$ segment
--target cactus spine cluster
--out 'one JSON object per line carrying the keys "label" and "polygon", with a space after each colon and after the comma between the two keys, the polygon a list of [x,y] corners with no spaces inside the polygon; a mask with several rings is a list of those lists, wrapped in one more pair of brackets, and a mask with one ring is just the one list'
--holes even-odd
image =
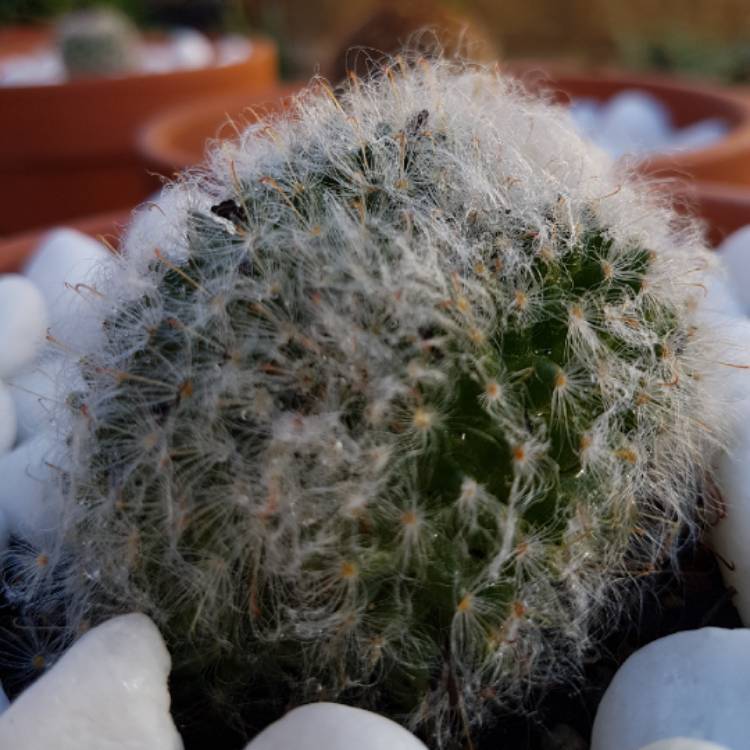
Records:
{"label": "cactus spine cluster", "polygon": [[323,698],[373,706],[428,732],[433,746],[445,747],[485,723],[493,706],[514,704],[535,688],[574,678],[601,622],[621,601],[620,584],[647,574],[673,549],[675,533],[692,515],[718,409],[706,384],[712,368],[709,337],[692,317],[706,260],[701,238],[576,136],[563,110],[527,96],[497,72],[441,61],[397,62],[368,84],[356,80],[336,95],[322,82],[298,99],[292,117],[249,127],[236,142],[217,149],[204,171],[173,185],[153,217],[132,227],[118,271],[90,297],[104,306],[102,340],[79,358],[87,387],[69,396],[75,423],[69,436],[63,536],[46,551],[45,572],[19,593],[39,616],[63,607],[71,634],[118,611],[143,610],[155,618],[170,643],[177,672],[201,674],[206,693],[236,708],[254,691],[285,704]]}
{"label": "cactus spine cluster", "polygon": [[68,75],[73,78],[85,76],[105,76],[126,73],[137,66],[138,34],[136,27],[123,13],[111,8],[101,7],[72,12],[64,16],[58,24],[57,35],[57,45]]}

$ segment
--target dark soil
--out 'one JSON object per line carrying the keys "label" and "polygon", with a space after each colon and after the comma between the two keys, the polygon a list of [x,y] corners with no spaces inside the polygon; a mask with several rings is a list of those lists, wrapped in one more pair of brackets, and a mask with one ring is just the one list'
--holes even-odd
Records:
{"label": "dark soil", "polygon": [[587,665],[583,684],[574,689],[560,689],[539,696],[533,711],[525,717],[511,716],[503,718],[478,741],[476,750],[504,748],[519,750],[587,750],[597,707],[617,668],[635,651],[654,640],[681,631],[711,626],[727,628],[741,627],[742,623],[731,601],[731,591],[726,588],[722,580],[719,562],[705,545],[700,543],[686,546],[680,556],[680,573],[666,572],[654,576],[643,592],[639,607],[624,617],[604,643],[599,656]]}
{"label": "dark soil", "polygon": [[[597,656],[586,665],[584,682],[575,688],[557,689],[535,697],[527,714],[498,717],[497,723],[477,739],[474,750],[509,748],[516,750],[587,750],[597,706],[616,670],[634,651],[654,640],[679,631],[711,626],[730,628],[741,627],[740,619],[731,601],[731,592],[723,584],[719,562],[703,543],[687,545],[680,556],[680,573],[665,572],[654,575],[641,594],[640,603],[616,624]],[[0,682],[12,698],[34,679],[40,649],[45,645],[31,639],[17,613],[8,603],[0,601]],[[209,702],[188,706],[182,700],[179,685],[171,685],[173,704],[178,715],[191,717],[189,721],[176,720],[187,750],[241,750],[247,742],[247,736],[230,728],[210,711]]]}

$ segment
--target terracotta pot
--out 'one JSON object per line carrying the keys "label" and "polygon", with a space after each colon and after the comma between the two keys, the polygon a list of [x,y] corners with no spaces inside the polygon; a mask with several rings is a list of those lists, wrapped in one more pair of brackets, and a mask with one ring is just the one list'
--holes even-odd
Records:
{"label": "terracotta pot", "polygon": [[720,118],[729,125],[730,130],[726,137],[714,145],[705,148],[671,154],[649,155],[641,160],[641,167],[644,172],[661,176],[690,177],[708,181],[750,185],[750,99],[722,86],[708,86],[663,76],[649,76],[605,70],[584,73],[569,65],[540,61],[512,61],[502,67],[517,77],[532,91],[550,93],[560,102],[567,103],[573,98],[591,98],[604,101],[626,89],[636,89],[652,94],[664,103],[670,111],[674,126],[680,127],[709,118]]}
{"label": "terracotta pot", "polygon": [[[209,96],[242,92],[249,96],[272,85],[277,81],[277,51],[273,42],[254,38],[251,55],[239,63],[166,73],[130,75],[116,78],[84,79],[53,85],[0,87],[0,233],[8,233],[35,226],[42,226],[72,217],[134,205],[158,187],[158,180],[144,171],[136,150],[136,138],[139,127],[156,113],[177,105]],[[27,51],[49,39],[49,32],[26,33],[25,46]],[[16,54],[22,45],[17,41],[13,50]]]}
{"label": "terracotta pot", "polygon": [[[19,271],[36,248],[41,240],[49,229],[28,231],[0,240],[0,274]],[[104,237],[111,246],[117,247],[123,227],[127,225],[130,217],[130,212],[126,210],[96,215],[66,224],[71,228],[76,229],[95,238]]]}
{"label": "terracotta pot", "polygon": [[50,37],[50,33],[49,29],[43,26],[37,26],[30,25],[26,26],[9,26],[0,28],[0,48],[2,56],[11,55],[22,54],[37,47],[49,43]]}
{"label": "terracotta pot", "polygon": [[252,95],[235,95],[218,97],[177,107],[157,116],[143,127],[138,138],[138,150],[146,168],[170,178],[178,171],[200,163],[204,158],[207,142],[216,139],[236,137],[238,127],[256,122],[260,116],[278,114],[288,107],[294,95],[304,87],[302,83],[272,87]]}
{"label": "terracotta pot", "polygon": [[706,222],[710,243],[715,247],[719,245],[725,237],[745,225],[750,225],[750,188],[722,183],[704,182],[683,183],[673,191],[679,211],[692,211]]}

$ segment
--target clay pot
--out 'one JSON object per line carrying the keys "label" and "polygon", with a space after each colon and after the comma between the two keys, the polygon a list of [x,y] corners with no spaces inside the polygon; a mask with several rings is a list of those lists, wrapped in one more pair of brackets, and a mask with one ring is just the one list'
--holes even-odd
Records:
{"label": "clay pot", "polygon": [[[48,229],[43,229],[24,232],[0,241],[0,274],[19,271],[36,248],[44,236]],[[117,247],[123,227],[127,225],[130,217],[130,212],[121,210],[92,216],[66,224],[72,228],[96,238],[100,237],[105,238],[110,245]]]}
{"label": "clay pot", "polygon": [[708,236],[712,246],[717,247],[724,238],[743,226],[750,225],[750,188],[728,184],[708,182],[692,182],[682,184],[673,190],[678,210],[685,212],[694,212],[707,223]]}
{"label": "clay pot", "polygon": [[0,48],[3,56],[10,55],[23,54],[35,48],[49,43],[50,38],[50,33],[49,29],[43,26],[9,26],[0,28]]}
{"label": "clay pot", "polygon": [[270,88],[252,95],[236,95],[217,97],[181,106],[167,111],[151,120],[141,131],[138,138],[138,150],[145,167],[171,179],[176,172],[199,163],[204,159],[207,142],[216,139],[237,137],[237,129],[257,121],[259,117],[281,113],[290,105],[295,94],[303,88],[302,84],[289,84]]}
{"label": "clay pot", "polygon": [[[142,124],[159,112],[182,103],[220,94],[242,93],[249,95],[273,85],[277,79],[277,50],[273,43],[264,39],[254,39],[251,54],[244,60],[234,64],[156,74],[142,74],[119,77],[76,80],[56,85],[0,87],[0,234],[48,224],[73,217],[133,205],[148,196],[158,185],[158,180],[144,171],[135,146],[137,131]],[[24,42],[26,51],[50,39],[50,32],[27,32]],[[16,54],[22,46],[18,40],[12,49]]]}
{"label": "clay pot", "polygon": [[506,71],[517,76],[530,91],[550,93],[558,102],[566,103],[575,98],[591,98],[604,101],[624,90],[637,89],[651,94],[663,102],[670,111],[674,126],[681,127],[707,118],[720,118],[729,125],[730,130],[726,137],[714,145],[705,148],[671,154],[651,155],[643,158],[640,164],[644,172],[662,177],[671,176],[744,185],[750,185],[750,99],[720,86],[707,86],[664,76],[649,76],[606,70],[582,73],[571,66],[541,61],[514,61],[503,66]]}

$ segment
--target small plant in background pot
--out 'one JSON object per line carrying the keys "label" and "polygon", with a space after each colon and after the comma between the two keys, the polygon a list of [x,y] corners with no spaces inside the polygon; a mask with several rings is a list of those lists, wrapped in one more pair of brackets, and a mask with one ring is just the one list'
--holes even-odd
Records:
{"label": "small plant in background pot", "polygon": [[57,44],[66,69],[70,77],[115,75],[129,72],[137,66],[138,61],[139,35],[137,29],[127,16],[114,8],[98,7],[69,13],[59,21],[57,31]]}
{"label": "small plant in background pot", "polygon": [[295,703],[330,699],[378,709],[428,736],[431,747],[453,747],[476,733],[498,707],[517,706],[533,690],[576,679],[608,616],[622,608],[629,585],[671,556],[681,527],[696,521],[696,499],[722,423],[711,334],[694,317],[709,260],[699,234],[578,138],[564,111],[527,96],[495,72],[439,60],[397,61],[371,82],[355,81],[337,96],[323,83],[298,99],[294,117],[248,128],[234,145],[216,150],[203,176],[186,176],[167,193],[157,213],[132,228],[117,270],[86,294],[103,319],[100,338],[75,353],[86,387],[66,397],[72,425],[61,442],[62,532],[47,543],[15,548],[9,590],[15,603],[43,624],[63,620],[69,639],[116,613],[143,610],[159,624],[173,654],[175,691],[215,700],[227,718],[258,720],[254,700],[269,707],[268,720]]}

